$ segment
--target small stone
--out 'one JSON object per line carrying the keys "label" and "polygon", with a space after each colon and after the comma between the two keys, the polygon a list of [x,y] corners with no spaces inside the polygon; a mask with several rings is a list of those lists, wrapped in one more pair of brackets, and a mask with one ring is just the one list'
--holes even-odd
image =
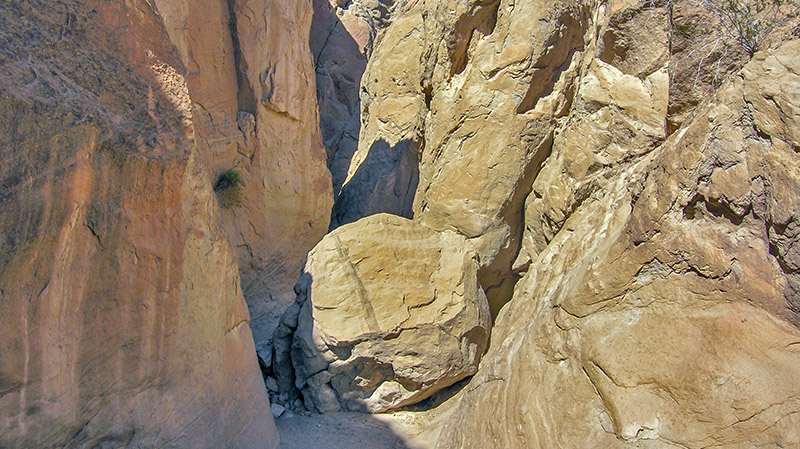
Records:
{"label": "small stone", "polygon": [[271,409],[272,413],[275,418],[278,418],[283,415],[286,411],[286,409],[282,406],[278,404],[271,404]]}
{"label": "small stone", "polygon": [[267,378],[265,382],[267,389],[272,392],[276,392],[278,391],[278,387],[276,379],[272,377],[267,377]]}
{"label": "small stone", "polygon": [[272,346],[271,342],[263,342],[256,345],[256,352],[261,366],[265,373],[270,373],[272,370]]}
{"label": "small stone", "polygon": [[240,130],[247,136],[253,133],[255,130],[256,123],[254,115],[248,112],[244,111],[239,111],[237,114],[237,123]]}

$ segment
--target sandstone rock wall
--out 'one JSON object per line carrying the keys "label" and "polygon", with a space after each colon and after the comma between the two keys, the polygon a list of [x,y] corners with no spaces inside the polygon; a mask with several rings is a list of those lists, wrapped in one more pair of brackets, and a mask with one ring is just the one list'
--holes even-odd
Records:
{"label": "sandstone rock wall", "polygon": [[[774,42],[744,67],[741,53],[708,47],[715,37],[685,35],[687,20],[707,20],[705,12],[673,2],[516,0],[192,1],[6,1],[0,8],[0,287],[0,447],[274,447],[278,442],[252,344],[254,333],[264,369],[274,371],[282,403],[299,406],[298,388],[310,409],[384,412],[415,403],[472,375],[453,399],[426,415],[439,447],[792,447],[800,445],[800,257],[797,249],[800,41]],[[221,173],[233,167],[246,182],[239,203],[224,209],[212,189]]]}
{"label": "sandstone rock wall", "polygon": [[[479,280],[497,317],[490,347],[476,375],[459,394],[429,415],[438,422],[439,447],[747,447],[758,445],[785,447],[800,444],[797,420],[800,364],[794,228],[797,186],[798,41],[775,42],[712,94],[744,61],[733,50],[709,68],[697,54],[710,40],[676,38],[675,20],[704,13],[654,2],[423,1],[407,1],[378,41],[362,80],[360,139],[337,203],[346,222],[381,211],[408,216],[426,228],[463,234],[480,257]],[[416,184],[412,211],[406,210],[408,196],[395,187]],[[336,264],[324,268],[327,274],[342,268]]]}
{"label": "sandstone rock wall", "polygon": [[[480,278],[495,314],[508,299],[521,270],[513,265],[522,245],[524,201],[544,159],[550,154],[557,120],[567,114],[572,101],[576,73],[581,64],[591,12],[585,5],[554,3],[536,6],[527,1],[503,6],[500,1],[439,3],[418,1],[408,2],[382,37],[368,66],[362,86],[362,134],[341,194],[350,193],[350,212],[365,216],[376,211],[376,205],[410,217],[436,230],[453,230],[467,236],[479,250],[481,265]],[[403,161],[385,167],[375,175],[373,165],[387,159]],[[414,193],[398,195],[397,185],[414,188]],[[530,27],[531,20],[548,26]],[[413,196],[412,212],[406,209]],[[393,185],[381,185],[391,179]],[[363,182],[375,178],[378,182]]]}
{"label": "sandstone rock wall", "polygon": [[225,227],[238,260],[244,293],[252,316],[252,330],[258,343],[268,340],[280,316],[294,297],[292,290],[307,253],[327,231],[332,204],[331,181],[321,140],[315,92],[314,68],[308,42],[313,10],[310,0],[287,3],[267,0],[240,0],[171,1],[157,0],[156,5],[185,66],[196,126],[198,149],[214,180],[227,169],[236,168],[243,174],[244,185],[239,204],[223,210]]}
{"label": "sandstone rock wall", "polygon": [[[0,326],[0,444],[3,448],[94,447],[276,447],[277,437],[255,354],[235,260],[230,251],[206,159],[208,146],[195,140],[206,138],[210,120],[189,94],[210,95],[209,108],[217,116],[236,113],[236,104],[197,80],[198,60],[183,58],[198,48],[196,39],[213,41],[226,33],[178,36],[161,22],[169,11],[158,12],[150,2],[75,1],[66,2],[12,1],[0,4],[0,128],[0,149],[4,163],[0,170]],[[223,58],[219,66],[200,65],[230,87],[235,81]],[[226,9],[206,3],[206,19],[219,26]],[[175,3],[169,5],[191,18],[199,5],[187,3],[183,10]]]}
{"label": "sandstone rock wall", "polygon": [[514,286],[536,254],[546,246],[578,204],[616,172],[616,166],[651,151],[682,123],[693,109],[733,67],[736,51],[720,59],[706,52],[714,36],[691,39],[674,33],[674,13],[684,22],[709,20],[694,8],[656,3],[619,1],[595,5],[581,2],[552,2],[546,3],[487,1],[428,2],[422,0],[405,3],[379,41],[362,81],[362,110],[360,139],[334,210],[333,224],[353,221],[380,211],[405,216],[438,230],[452,229],[470,238],[481,254],[481,281],[495,314],[511,297]]}
{"label": "sandstone rock wall", "polygon": [[[313,10],[310,0],[289,3],[269,0],[235,2],[234,10],[241,58],[238,71],[243,74],[239,92],[249,88],[256,102],[255,117],[255,154],[250,157],[253,177],[248,181],[253,193],[245,193],[243,204],[245,218],[239,218],[240,211],[232,210],[237,228],[229,234],[240,237],[232,243],[245,255],[253,254],[249,265],[240,263],[246,297],[252,297],[258,305],[268,301],[265,308],[253,307],[255,340],[261,341],[269,338],[283,309],[295,298],[292,289],[308,252],[326,234],[332,202],[331,180],[321,139],[315,91],[314,69],[308,39]],[[266,296],[265,288],[269,288],[270,298]]]}
{"label": "sandstone rock wall", "polygon": [[349,164],[349,160],[357,145],[360,123],[359,85],[366,66],[369,49],[373,41],[369,24],[361,18],[351,13],[349,9],[342,9],[326,0],[314,0],[314,12],[309,43],[314,57],[316,80],[320,117],[320,126],[327,155],[327,163],[332,175],[334,197],[337,197]]}
{"label": "sandstone rock wall", "polygon": [[694,119],[649,156],[628,167],[620,176],[585,200],[537,259],[495,327],[493,345],[471,387],[452,404],[454,411],[438,447],[485,447],[485,442],[508,447],[594,446],[707,447],[793,446],[800,442],[797,417],[799,384],[796,375],[800,362],[798,321],[791,257],[797,176],[796,139],[790,129],[797,129],[797,98],[791,86],[796,86],[799,42],[794,40],[771,54],[762,53],[695,115]]}

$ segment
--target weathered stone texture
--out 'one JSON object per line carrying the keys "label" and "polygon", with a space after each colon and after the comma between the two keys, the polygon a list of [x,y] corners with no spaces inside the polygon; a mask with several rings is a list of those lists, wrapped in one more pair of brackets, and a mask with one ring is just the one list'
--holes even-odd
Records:
{"label": "weathered stone texture", "polygon": [[257,363],[235,261],[230,252],[212,182],[195,139],[195,115],[183,66],[156,10],[147,2],[75,1],[66,2],[14,1],[0,3],[0,147],[4,164],[0,168],[0,353],[0,446],[5,448],[96,447],[276,447],[277,436]]}
{"label": "weathered stone texture", "polygon": [[298,307],[291,352],[297,387],[301,389],[309,408],[323,412],[345,409],[381,412],[417,402],[475,372],[488,340],[490,317],[485,295],[477,282],[477,255],[464,238],[451,231],[440,233],[403,218],[385,214],[379,214],[339,228],[330,234],[310,253],[303,277],[298,285]]}
{"label": "weathered stone texture", "polygon": [[244,293],[252,316],[252,329],[257,342],[268,340],[279,317],[294,298],[292,288],[308,252],[327,232],[332,204],[331,181],[321,140],[315,92],[314,68],[308,42],[313,10],[310,0],[289,3],[265,0],[238,0],[173,1],[159,0],[155,3],[187,70],[186,80],[191,95],[198,149],[214,181],[222,172],[235,167],[243,174],[244,186],[237,206],[223,210],[224,224],[238,260]]}
{"label": "weathered stone texture", "polygon": [[[478,279],[496,316],[491,346],[474,378],[458,395],[430,414],[441,430],[439,447],[686,447],[771,445],[785,447],[800,444],[798,418],[800,386],[795,375],[800,369],[795,208],[798,177],[798,41],[772,44],[714,94],[722,79],[743,61],[732,51],[713,69],[695,57],[711,37],[682,40],[675,36],[674,15],[703,17],[704,13],[654,2],[613,1],[609,3],[508,1],[417,1],[408,1],[380,37],[362,80],[360,137],[339,200],[348,222],[382,210],[407,216],[426,228],[462,235],[478,254]],[[381,162],[408,151],[419,159],[418,172]],[[417,184],[411,214],[404,208],[409,195],[397,196],[396,179]],[[321,271],[329,274],[341,269],[336,263]],[[298,334],[309,318],[295,322]]]}
{"label": "weathered stone texture", "polygon": [[[515,3],[514,7],[502,7],[501,1],[442,3],[419,1],[408,3],[381,37],[362,83],[362,129],[359,144],[337,205],[348,203],[349,221],[381,210],[404,215],[437,230],[453,230],[471,239],[480,254],[481,280],[495,314],[509,297],[520,272],[511,268],[521,247],[523,202],[544,158],[550,153],[557,117],[564,115],[571,104],[576,69],[580,66],[589,17],[589,8],[580,5]],[[407,162],[393,167],[382,163],[383,173],[371,167],[392,153],[396,159],[419,161],[412,169]],[[377,183],[389,179],[400,179],[389,187],[412,185],[415,194],[396,195],[397,191]],[[546,26],[530,27],[539,17]],[[413,196],[413,210],[410,214],[406,204]]]}
{"label": "weathered stone texture", "polygon": [[794,198],[797,187],[796,139],[798,98],[792,86],[797,86],[800,42],[792,41],[774,52],[759,54],[686,125],[648,156],[628,166],[618,176],[584,200],[533,263],[495,327],[493,344],[471,386],[455,399],[439,447],[523,447],[625,447],[630,444],[646,447],[769,446],[786,447],[800,444],[798,408],[800,356],[796,289],[794,283],[792,224],[798,213]]}

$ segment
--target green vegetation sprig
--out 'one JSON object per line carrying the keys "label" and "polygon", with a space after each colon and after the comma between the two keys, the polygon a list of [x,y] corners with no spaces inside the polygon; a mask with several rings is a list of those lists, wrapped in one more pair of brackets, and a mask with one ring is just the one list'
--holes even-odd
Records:
{"label": "green vegetation sprig", "polygon": [[222,173],[218,178],[213,189],[219,200],[221,207],[228,209],[241,205],[241,192],[244,187],[244,181],[241,172],[235,168],[231,168]]}
{"label": "green vegetation sprig", "polygon": [[702,8],[716,16],[719,20],[721,38],[737,43],[751,58],[771,33],[777,28],[798,17],[800,10],[800,3],[796,0],[688,0],[689,2]]}

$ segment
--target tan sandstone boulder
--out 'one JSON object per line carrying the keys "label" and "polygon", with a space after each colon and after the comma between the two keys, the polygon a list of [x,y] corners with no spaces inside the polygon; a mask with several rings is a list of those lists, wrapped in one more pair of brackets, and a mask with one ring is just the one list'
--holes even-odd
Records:
{"label": "tan sandstone boulder", "polygon": [[298,286],[298,301],[301,305],[292,347],[292,359],[297,377],[297,382],[311,408],[324,412],[346,409],[382,412],[420,401],[438,390],[474,373],[487,344],[490,318],[486,299],[477,282],[477,261],[475,252],[464,238],[452,232],[436,232],[400,217],[381,214],[342,227],[330,234],[310,253],[304,275]]}

